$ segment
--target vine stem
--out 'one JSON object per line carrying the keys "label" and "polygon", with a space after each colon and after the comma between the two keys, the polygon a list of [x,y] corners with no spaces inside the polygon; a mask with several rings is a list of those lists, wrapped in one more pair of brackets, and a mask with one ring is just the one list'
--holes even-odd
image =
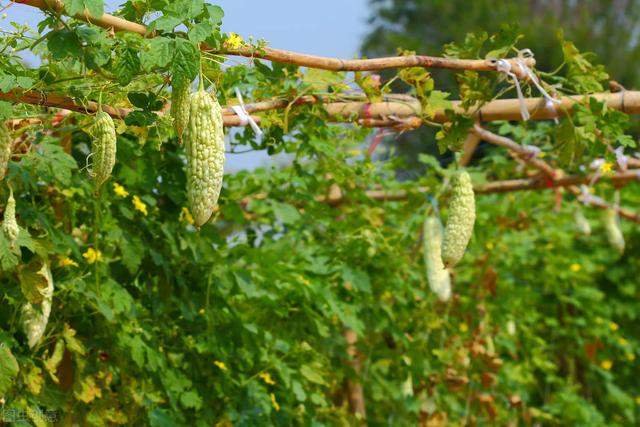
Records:
{"label": "vine stem", "polygon": [[100,222],[100,212],[101,206],[102,192],[99,187],[96,191],[96,197],[94,213],[93,238],[93,243],[94,249],[96,253],[96,258],[94,264],[94,271],[95,281],[96,295],[100,298],[100,292],[99,263],[99,238],[98,234]]}

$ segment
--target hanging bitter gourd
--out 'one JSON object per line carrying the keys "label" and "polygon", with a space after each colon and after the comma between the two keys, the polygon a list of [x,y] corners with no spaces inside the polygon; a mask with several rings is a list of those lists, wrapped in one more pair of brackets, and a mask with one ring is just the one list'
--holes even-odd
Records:
{"label": "hanging bitter gourd", "polygon": [[604,214],[604,222],[607,235],[609,242],[614,249],[621,255],[624,251],[625,247],[625,243],[623,235],[620,228],[618,215],[615,210],[611,209],[607,209]]}
{"label": "hanging bitter gourd", "polygon": [[200,227],[209,220],[217,203],[222,185],[224,166],[224,136],[222,112],[216,97],[201,89],[190,96],[190,109],[189,124],[184,134],[185,145],[187,156],[187,193],[190,210],[196,225]]}
{"label": "hanging bitter gourd", "polygon": [[12,189],[10,189],[10,194],[5,207],[2,226],[2,229],[10,243],[12,247],[17,239],[19,234],[19,228],[17,223],[15,210],[16,206],[16,203],[14,198]]}
{"label": "hanging bitter gourd", "polygon": [[452,181],[452,192],[449,207],[449,213],[444,233],[442,249],[442,258],[445,266],[449,268],[455,266],[461,259],[472,235],[476,216],[475,207],[475,198],[470,176],[466,171],[462,171],[453,176]]}
{"label": "hanging bitter gourd", "polygon": [[92,152],[90,156],[92,165],[89,173],[94,180],[96,188],[99,188],[111,175],[116,159],[116,135],[114,122],[108,114],[100,110],[96,115],[93,126]]}
{"label": "hanging bitter gourd", "polygon": [[4,178],[7,172],[9,161],[12,153],[12,149],[13,141],[10,134],[9,130],[4,122],[0,120],[0,179]]}
{"label": "hanging bitter gourd", "polygon": [[30,348],[34,347],[40,340],[44,334],[46,329],[51,311],[52,303],[52,299],[54,288],[54,284],[50,268],[48,263],[44,262],[39,274],[45,278],[46,282],[46,286],[40,292],[42,295],[42,301],[39,309],[34,307],[30,302],[26,302],[22,308],[22,324],[23,330],[28,340],[28,344]]}
{"label": "hanging bitter gourd", "polygon": [[435,293],[441,301],[446,301],[450,298],[451,292],[450,272],[444,266],[441,256],[441,247],[443,235],[442,226],[438,218],[431,216],[424,221],[423,230],[423,251],[427,278],[431,291]]}
{"label": "hanging bitter gourd", "polygon": [[189,123],[190,107],[190,102],[191,87],[190,82],[182,82],[184,83],[177,84],[172,87],[171,102],[171,106],[170,113],[173,120],[173,126],[180,144],[182,144],[183,134]]}
{"label": "hanging bitter gourd", "polygon": [[582,234],[588,236],[591,234],[591,228],[590,224],[584,215],[581,209],[577,208],[574,213],[574,219],[577,231]]}

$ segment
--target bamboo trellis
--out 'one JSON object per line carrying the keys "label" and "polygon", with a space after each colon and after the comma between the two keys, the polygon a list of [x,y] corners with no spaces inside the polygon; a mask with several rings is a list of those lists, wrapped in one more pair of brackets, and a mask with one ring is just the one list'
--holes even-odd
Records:
{"label": "bamboo trellis", "polygon": [[[496,60],[491,59],[483,60],[457,59],[419,55],[402,56],[370,59],[344,59],[324,57],[299,53],[267,47],[256,48],[250,47],[243,47],[236,49],[213,50],[205,44],[200,44],[201,49],[215,53],[263,59],[281,63],[335,71],[375,71],[387,69],[414,67],[439,68],[459,70],[496,71]],[[145,37],[156,37],[156,32],[150,32],[146,26],[136,23],[108,14],[104,14],[99,18],[93,17],[86,11],[73,17],[97,26],[115,31],[124,31],[137,33]],[[16,0],[16,2],[45,10],[50,10],[60,14],[65,14],[64,6],[61,0]],[[526,74],[517,66],[516,59],[506,59],[512,64],[512,71],[520,78],[526,78]],[[536,64],[534,58],[521,58],[529,68]]]}
{"label": "bamboo trellis", "polygon": [[[303,54],[266,47],[256,48],[244,46],[238,49],[214,50],[202,43],[200,49],[215,53],[264,59],[281,63],[337,71],[372,71],[395,68],[411,67],[442,68],[456,70],[497,71],[496,60],[464,60],[415,55],[370,59],[358,59],[348,60]],[[281,99],[263,101],[245,106],[249,113],[287,108],[292,105],[322,104],[330,120],[336,122],[356,122],[367,127],[392,127],[403,130],[419,127],[422,123],[422,113],[419,100],[400,95],[387,97],[384,102],[349,101],[323,103],[319,97],[307,96],[293,100]],[[477,122],[504,120],[520,120],[522,102],[530,113],[531,119],[542,120],[572,114],[574,106],[591,96],[610,107],[628,114],[640,114],[640,91],[622,91],[615,93],[603,93],[561,97],[554,109],[546,108],[545,98],[511,99],[496,100],[469,111],[463,109],[460,102],[452,102],[452,108],[455,113],[475,118]],[[581,193],[576,184],[589,182],[589,177],[561,177],[562,171],[557,170],[542,160],[531,156],[526,149],[510,139],[492,133],[476,125],[471,134],[463,162],[468,162],[478,137],[492,143],[507,148],[541,171],[546,179],[536,178],[495,182],[475,187],[478,194],[532,189],[565,187],[580,199]],[[86,113],[96,113],[97,102],[78,103],[72,98],[55,94],[47,94],[35,91],[13,92],[0,93],[0,98],[16,102],[55,107]],[[95,19],[86,11],[73,17],[113,31],[129,31],[148,37],[156,37],[155,32],[149,32],[146,26],[107,14]],[[61,14],[65,14],[64,5],[60,0],[16,0],[16,2]],[[371,190],[366,195],[376,200],[397,200],[407,197],[408,192],[393,194]],[[245,125],[230,107],[225,107],[223,114],[224,126],[240,126]],[[615,184],[621,184],[638,178],[638,171],[626,171],[610,178]],[[131,109],[103,105],[103,109],[114,118],[125,118]],[[612,207],[623,217],[640,223],[640,216],[624,208]],[[449,120],[442,108],[428,119],[433,122],[443,123]],[[507,59],[512,66],[512,71],[520,78],[527,78],[526,73],[516,65],[517,58]],[[591,205],[603,209],[609,209],[613,206],[596,199],[586,201]],[[340,192],[337,200],[326,198],[329,204],[339,204],[343,198]],[[533,58],[522,59],[530,68],[536,64]],[[261,118],[256,116],[254,120],[259,123]]]}

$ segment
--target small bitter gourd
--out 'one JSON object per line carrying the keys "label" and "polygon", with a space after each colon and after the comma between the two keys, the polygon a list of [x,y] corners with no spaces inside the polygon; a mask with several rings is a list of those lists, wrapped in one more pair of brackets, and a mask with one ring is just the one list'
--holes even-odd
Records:
{"label": "small bitter gourd", "polygon": [[574,213],[574,219],[577,231],[581,234],[588,236],[591,234],[591,226],[590,224],[584,215],[581,209],[576,209]]}
{"label": "small bitter gourd", "polygon": [[116,159],[116,135],[114,122],[108,114],[100,110],[96,115],[93,127],[93,134],[91,160],[92,164],[90,174],[94,180],[96,188],[99,188],[111,175]]}
{"label": "small bitter gourd", "polygon": [[2,229],[6,236],[10,242],[11,246],[13,246],[18,237],[19,233],[19,228],[16,219],[16,215],[15,211],[16,207],[16,203],[14,198],[12,189],[10,189],[10,194],[6,204],[3,218]]}
{"label": "small bitter gourd", "polygon": [[8,168],[9,161],[12,153],[12,149],[13,141],[10,134],[9,130],[4,122],[0,120],[0,180],[4,178],[7,172]]}
{"label": "small bitter gourd", "polygon": [[224,135],[222,113],[221,108],[215,96],[201,89],[191,95],[189,124],[184,134],[185,145],[187,157],[187,192],[189,207],[196,225],[199,227],[205,224],[210,218],[217,204],[222,185],[225,159],[224,148]]}
{"label": "small bitter gourd", "polygon": [[423,230],[423,246],[424,260],[426,268],[426,274],[430,289],[436,294],[441,301],[446,301],[450,298],[451,292],[451,284],[449,271],[444,266],[441,256],[441,247],[443,235],[442,226],[438,218],[431,216],[424,221]]}
{"label": "small bitter gourd", "polygon": [[190,101],[191,87],[190,82],[186,82],[172,86],[171,105],[170,113],[173,120],[173,126],[180,144],[182,144],[183,134],[189,123],[190,107]]}
{"label": "small bitter gourd", "polygon": [[475,198],[470,176],[466,171],[462,171],[453,176],[452,181],[452,193],[449,205],[449,213],[444,233],[442,249],[442,258],[445,266],[450,268],[456,265],[462,258],[472,235],[476,216],[475,207]]}
{"label": "small bitter gourd", "polygon": [[618,215],[615,210],[611,209],[607,209],[604,214],[604,221],[608,239],[612,247],[621,255],[624,251],[625,247],[625,243],[623,235],[620,228]]}

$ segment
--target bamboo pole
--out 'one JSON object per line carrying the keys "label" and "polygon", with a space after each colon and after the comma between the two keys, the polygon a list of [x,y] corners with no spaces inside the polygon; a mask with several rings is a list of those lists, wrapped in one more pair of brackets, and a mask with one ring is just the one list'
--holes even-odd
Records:
{"label": "bamboo pole", "polygon": [[[330,102],[323,104],[331,122],[356,122],[365,127],[390,127],[402,130],[410,130],[423,125],[419,100],[408,97],[402,97],[406,100],[390,100],[382,102],[372,103],[358,101],[344,102]],[[83,105],[77,103],[73,98],[58,94],[35,91],[22,92],[16,90],[5,93],[0,92],[0,99],[12,102],[60,108],[90,114],[95,113],[98,105],[94,102],[90,101]],[[481,121],[510,120],[521,120],[519,99],[503,99],[490,102],[476,112],[469,113],[461,108],[459,101],[453,101],[453,109],[456,113],[470,115]],[[609,107],[630,114],[640,114],[640,91],[627,91],[616,93],[601,93],[589,95],[604,103]],[[305,96],[295,100],[277,99],[247,104],[246,109],[250,113],[286,108],[290,105],[298,106],[321,103],[321,99],[315,96]],[[562,111],[555,111],[557,115],[572,113],[574,104],[587,100],[587,96],[570,96],[560,98],[561,104],[567,108]],[[225,126],[240,126],[240,122],[230,106],[224,106],[223,113]],[[122,119],[132,110],[128,109],[103,105],[103,109],[115,118]],[[530,111],[533,120],[539,120],[553,118],[546,109],[544,115],[532,107]],[[444,110],[437,110],[432,122],[443,123],[449,120]],[[529,98],[523,101],[530,107],[545,101],[543,98]],[[258,116],[252,116],[257,123],[261,120]],[[168,111],[168,106],[164,106],[163,111]]]}
{"label": "bamboo pole", "polygon": [[[214,50],[205,44],[201,44],[201,50],[222,54],[262,59],[280,63],[334,71],[375,71],[389,69],[413,67],[438,68],[457,70],[496,71],[496,60],[492,59],[479,60],[467,59],[458,59],[417,55],[400,56],[369,59],[344,59],[325,57],[294,52],[267,47],[257,49],[250,47],[242,47],[238,49],[232,49]],[[92,17],[86,10],[82,13],[76,14],[74,18],[99,26],[103,28],[137,33],[145,37],[153,37],[157,35],[153,32],[149,32],[147,27],[109,14],[103,14],[101,18]],[[60,14],[66,14],[62,0],[14,0],[18,3],[46,10],[50,10]],[[516,58],[506,59],[512,64],[512,72],[516,73],[519,78],[526,78],[526,74],[517,65]],[[523,58],[528,67],[535,67],[535,59],[530,58]]]}
{"label": "bamboo pole", "polygon": [[[19,92],[17,91],[0,92],[0,100],[4,100],[15,103],[23,103],[58,108],[88,114],[93,114],[97,112],[98,108],[98,104],[93,101],[88,101],[83,104],[78,103],[73,98],[57,94],[34,91]],[[103,104],[101,109],[116,119],[123,119],[133,110],[126,108],[114,107]],[[227,127],[234,127],[247,126],[247,124],[242,122],[238,116],[223,115],[223,124]],[[252,116],[258,125],[261,121],[261,118],[256,116]],[[165,113],[158,113],[159,116]]]}

